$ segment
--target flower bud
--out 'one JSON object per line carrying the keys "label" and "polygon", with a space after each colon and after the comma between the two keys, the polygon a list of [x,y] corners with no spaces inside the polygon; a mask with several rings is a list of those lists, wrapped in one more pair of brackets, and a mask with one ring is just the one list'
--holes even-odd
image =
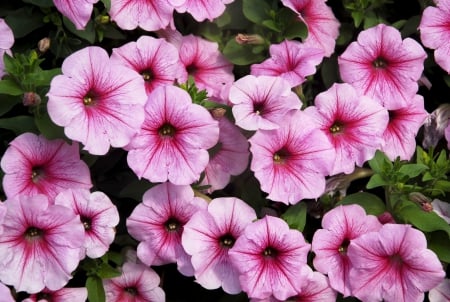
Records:
{"label": "flower bud", "polygon": [[41,103],[41,99],[39,95],[37,93],[33,92],[27,92],[25,93],[24,94],[22,100],[24,106],[31,107],[37,106]]}
{"label": "flower bud", "polygon": [[235,38],[235,39],[237,43],[242,45],[244,44],[248,44],[257,45],[264,44],[264,40],[260,35],[254,34],[248,35],[239,33]]}
{"label": "flower bud", "polygon": [[51,42],[50,38],[47,37],[42,39],[38,42],[38,49],[41,54],[45,53],[50,47],[51,43]]}

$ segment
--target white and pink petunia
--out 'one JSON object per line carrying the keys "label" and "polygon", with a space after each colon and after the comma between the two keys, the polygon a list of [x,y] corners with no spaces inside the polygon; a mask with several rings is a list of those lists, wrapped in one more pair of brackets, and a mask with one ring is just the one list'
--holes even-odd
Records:
{"label": "white and pink petunia", "polygon": [[3,283],[14,286],[17,291],[25,291],[29,293],[37,293],[46,288],[54,291],[63,288],[72,277],[72,273],[79,264],[84,238],[84,228],[78,216],[74,214],[72,210],[62,206],[50,204],[48,198],[44,195],[27,196],[21,195],[16,198],[5,200],[7,211],[3,225],[4,230],[0,240],[0,279]]}
{"label": "white and pink petunia", "polygon": [[153,182],[163,182],[168,180],[174,184],[183,185],[188,185],[198,180],[209,161],[208,149],[212,147],[218,142],[219,134],[218,123],[205,108],[193,103],[188,93],[182,89],[174,86],[157,87],[149,96],[149,99],[145,107],[145,120],[139,134],[135,136],[127,147],[129,151],[127,159],[129,166],[139,178],[143,177]]}
{"label": "white and pink petunia", "polygon": [[3,57],[5,53],[11,54],[10,49],[13,46],[14,42],[14,35],[11,29],[8,25],[3,18],[0,18],[0,80],[5,73],[4,68],[4,62]]}
{"label": "white and pink petunia", "polygon": [[38,136],[32,133],[24,133],[15,138],[5,152],[0,163],[1,167],[5,174],[3,181],[3,188],[8,199],[20,195],[25,195],[29,196],[39,194],[47,194],[52,204],[57,194],[69,188],[90,189],[92,186],[89,168],[80,158],[79,147],[77,143],[67,144],[63,139],[51,140],[47,140],[43,135]]}
{"label": "white and pink petunia", "polygon": [[162,288],[158,286],[160,282],[160,278],[154,270],[142,264],[130,262],[125,262],[121,269],[122,274],[118,277],[107,279],[103,279],[103,284],[106,296],[106,302],[165,302],[165,294]]}
{"label": "white and pink petunia", "polygon": [[99,1],[97,0],[76,0],[78,1],[70,0],[53,0],[54,3],[59,12],[60,12],[70,20],[75,26],[79,30],[83,30],[86,26],[91,16],[93,9],[93,5]]}
{"label": "white and pink petunia", "polygon": [[450,22],[450,1],[446,0],[435,0],[437,7],[429,6],[423,11],[421,21],[419,26],[420,36],[423,45],[434,50],[434,56],[436,63],[448,73],[450,74],[450,29],[448,25]]}
{"label": "white and pink petunia", "polygon": [[194,268],[196,281],[204,287],[208,289],[214,289],[222,287],[225,292],[232,294],[236,294],[241,291],[241,287],[238,277],[238,270],[236,261],[232,263],[229,257],[229,252],[238,238],[243,232],[246,226],[256,219],[256,214],[253,209],[240,199],[232,197],[216,198],[209,203],[207,210],[199,211],[194,215],[185,226],[184,232],[182,238],[182,244],[187,253],[192,256],[192,264]]}
{"label": "white and pink petunia", "polygon": [[259,76],[247,75],[234,83],[231,87],[229,93],[229,100],[233,105],[232,110],[236,125],[246,130],[256,130],[261,129],[265,130],[278,129],[285,119],[287,115],[292,113],[301,108],[301,103],[296,94],[291,91],[291,87],[287,81],[279,77],[267,76]]}
{"label": "white and pink petunia", "polygon": [[297,111],[276,130],[258,130],[249,140],[251,145],[250,150],[252,155],[251,168],[259,182],[263,191],[269,193],[268,198],[275,201],[279,201],[288,204],[294,204],[305,198],[318,198],[325,191],[325,176],[329,174],[335,158],[335,152],[328,138],[314,124],[312,118],[302,111]]}
{"label": "white and pink petunia", "polygon": [[84,144],[84,149],[94,155],[105,155],[111,147],[123,147],[129,143],[132,136],[138,133],[144,118],[143,108],[147,99],[142,76],[130,69],[120,65],[112,64],[107,52],[100,47],[92,46],[82,49],[72,54],[63,61],[62,68],[63,75],[54,76],[48,95],[48,112],[53,122],[60,126],[64,127],[64,131],[67,137]]}
{"label": "white and pink petunia", "polygon": [[250,224],[245,229],[243,233],[236,241],[234,245],[229,252],[230,259],[239,273],[239,278],[242,289],[246,292],[249,298],[261,299],[265,299],[271,296],[279,300],[283,301],[290,297],[295,296],[300,293],[304,284],[309,279],[312,272],[306,263],[307,259],[307,255],[310,249],[310,244],[306,243],[303,236],[299,231],[290,229],[286,222],[279,218],[271,216],[265,216],[264,218]]}
{"label": "white and pink petunia", "polygon": [[420,302],[424,301],[424,292],[431,290],[444,280],[445,274],[441,263],[435,253],[427,248],[427,241],[424,234],[410,225],[398,224],[386,224],[378,231],[364,234],[352,241],[347,250],[347,255],[351,262],[351,266],[349,278],[352,294],[359,299],[365,301]]}
{"label": "white and pink petunia", "polygon": [[347,249],[352,240],[368,232],[374,231],[378,231],[382,225],[374,215],[366,215],[365,209],[358,205],[347,205],[345,206],[339,206],[331,210],[324,215],[322,221],[322,229],[317,230],[314,234],[312,242],[312,251],[316,254],[313,262],[315,269],[322,273],[327,274],[332,288],[341,293],[346,297],[351,295],[351,290],[349,282],[349,273],[351,265],[349,257],[347,255]]}
{"label": "white and pink petunia", "polygon": [[170,263],[177,263],[178,269],[183,275],[190,276],[194,276],[194,270],[191,263],[191,258],[182,247],[181,240],[185,225],[196,212],[207,208],[206,201],[198,197],[194,197],[194,192],[191,187],[186,185],[182,186],[174,185],[169,182],[156,185],[144,193],[142,203],[137,206],[127,220],[126,224],[129,234],[140,242],[137,249],[137,256],[145,265],[162,265]]}
{"label": "white and pink petunia", "polygon": [[371,98],[377,101],[385,107],[390,110],[401,108],[410,105],[418,90],[418,81],[422,74],[424,67],[423,63],[427,55],[421,45],[410,37],[403,40],[399,31],[393,27],[382,24],[362,31],[358,36],[357,41],[351,43],[344,52],[338,59],[339,69],[342,80],[352,85],[358,92]]}
{"label": "white and pink petunia", "polygon": [[337,38],[339,34],[339,28],[340,24],[334,15],[330,7],[325,4],[326,0],[282,0],[283,5],[289,8],[298,14],[298,19],[307,26],[308,31],[308,35],[304,42],[305,46],[323,49],[326,57],[330,57],[333,54]]}
{"label": "white and pink petunia", "polygon": [[180,62],[178,50],[175,46],[163,39],[158,39],[148,36],[141,36],[137,41],[128,43],[118,48],[114,48],[111,57],[111,62],[121,64],[139,73],[143,77],[147,94],[153,91],[156,87],[166,85],[172,85],[176,82],[181,82],[181,79],[186,79],[187,75],[185,70]]}
{"label": "white and pink petunia", "polygon": [[284,79],[293,87],[300,85],[306,81],[306,77],[312,75],[316,72],[316,66],[321,63],[324,56],[324,51],[319,48],[314,48],[293,40],[286,40],[278,44],[271,44],[269,51],[271,57],[259,64],[253,64],[251,67],[251,74],[257,76],[265,75],[270,76],[278,76]]}
{"label": "white and pink petunia", "polygon": [[115,228],[118,224],[120,219],[118,211],[116,207],[111,201],[107,195],[99,191],[91,193],[87,190],[71,190],[69,189],[58,194],[55,199],[55,203],[66,207],[72,209],[75,214],[79,216],[85,230],[85,238],[83,246],[82,259],[86,255],[91,258],[97,258],[103,256],[108,250],[115,237]]}
{"label": "white and pink petunia", "polygon": [[32,295],[22,302],[41,302],[45,301],[58,302],[86,302],[88,294],[86,287],[74,288],[70,288],[66,287],[55,291],[49,290],[45,288],[40,292]]}
{"label": "white and pink petunia", "polygon": [[382,144],[382,136],[387,126],[389,119],[388,111],[375,101],[365,96],[361,95],[349,84],[344,83],[342,84],[334,84],[328,90],[317,95],[314,102],[316,106],[311,106],[306,108],[305,112],[314,118],[315,122],[322,133],[326,135],[335,150],[336,156],[334,163],[331,166],[330,175],[341,173],[349,174],[355,169],[355,164],[360,167],[368,160],[374,156],[376,150],[380,148]]}

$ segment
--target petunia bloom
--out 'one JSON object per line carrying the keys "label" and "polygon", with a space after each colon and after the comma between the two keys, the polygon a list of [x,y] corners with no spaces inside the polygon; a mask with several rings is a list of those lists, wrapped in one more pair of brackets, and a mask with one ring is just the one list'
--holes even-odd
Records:
{"label": "petunia bloom", "polygon": [[387,157],[393,161],[399,156],[401,160],[410,160],[414,153],[416,148],[416,136],[420,128],[427,118],[428,114],[424,107],[423,97],[419,95],[416,95],[408,106],[392,110],[388,110],[389,116],[389,122],[386,129],[383,134],[383,144],[380,150],[385,153]]}
{"label": "petunia bloom", "polygon": [[99,1],[97,0],[76,0],[78,1],[70,0],[53,0],[54,4],[58,10],[60,12],[70,20],[75,26],[79,30],[83,30],[86,26],[91,16],[93,9],[93,5]]}
{"label": "petunia bloom", "polygon": [[82,254],[82,258],[86,255],[91,258],[97,258],[103,256],[108,250],[115,237],[115,228],[119,222],[119,214],[117,209],[105,193],[99,191],[91,193],[87,190],[67,190],[58,194],[55,199],[55,203],[64,206],[73,210],[75,214],[79,216],[85,230],[85,237]]}
{"label": "petunia bloom", "polygon": [[29,293],[38,293],[46,287],[50,290],[57,290],[65,286],[72,277],[72,273],[79,264],[81,251],[84,238],[84,230],[78,216],[74,214],[72,210],[62,206],[50,204],[47,197],[43,195],[27,196],[21,195],[14,199],[7,199],[5,203],[7,211],[3,225],[4,231],[0,239],[0,280],[6,284],[14,286],[17,291],[25,291]]}
{"label": "petunia bloom", "polygon": [[339,28],[340,24],[334,15],[330,7],[325,4],[326,0],[282,0],[283,5],[289,8],[298,14],[298,18],[307,26],[308,31],[308,35],[304,42],[305,46],[323,49],[326,57],[330,57],[334,50],[337,38],[339,34]]}
{"label": "petunia bloom", "polygon": [[304,111],[297,111],[276,130],[258,130],[249,140],[251,144],[250,150],[253,156],[250,167],[259,181],[263,191],[269,193],[268,198],[275,201],[280,201],[287,204],[294,204],[305,198],[317,198],[325,191],[325,176],[329,174],[330,168],[334,164],[335,153],[329,140],[323,133],[315,127],[313,121]]}
{"label": "petunia bloom", "polygon": [[205,168],[209,160],[208,149],[212,147],[217,143],[219,135],[218,125],[207,110],[199,105],[193,104],[189,95],[186,91],[174,86],[157,87],[150,95],[145,108],[145,121],[139,134],[135,136],[127,147],[129,151],[127,159],[129,166],[139,178],[143,177],[153,182],[163,182],[168,180],[174,184],[183,185],[188,185],[199,179],[201,173]]}
{"label": "petunia bloom", "polygon": [[444,279],[440,284],[429,291],[429,301],[432,302],[445,302],[450,301],[450,279]]}
{"label": "petunia bloom", "polygon": [[147,31],[154,31],[165,28],[173,22],[173,15],[174,7],[170,4],[168,0],[111,0],[111,8],[109,12],[112,21],[115,21],[120,28],[126,30],[133,30],[139,27]]}
{"label": "petunia bloom", "polygon": [[435,62],[448,73],[450,74],[450,60],[449,56],[450,52],[450,34],[450,29],[448,25],[450,22],[450,2],[447,0],[435,0],[437,7],[429,6],[423,11],[421,21],[419,26],[420,36],[423,45],[427,47],[435,50],[434,54]]}
{"label": "petunia bloom", "polygon": [[347,205],[345,206],[339,206],[331,210],[325,214],[322,220],[322,229],[317,230],[314,234],[312,242],[312,251],[316,254],[313,262],[315,269],[322,273],[327,274],[332,288],[342,293],[346,297],[351,295],[351,290],[349,283],[350,260],[347,255],[347,249],[352,240],[368,232],[379,230],[382,225],[374,215],[367,215],[362,207],[358,205]]}
{"label": "petunia bloom", "polygon": [[426,53],[420,44],[411,38],[402,39],[399,31],[393,27],[382,24],[376,26],[363,31],[358,36],[357,41],[351,43],[344,52],[338,59],[339,69],[342,80],[350,84],[362,94],[374,99],[388,109],[392,110],[408,106],[411,102],[418,90],[418,81],[422,74],[424,68],[423,64],[426,57]]}
{"label": "petunia bloom", "polygon": [[139,73],[143,77],[147,94],[153,91],[156,87],[166,85],[171,85],[180,80],[186,78],[186,73],[180,61],[178,51],[175,46],[163,39],[158,39],[148,36],[141,36],[137,41],[128,43],[118,48],[114,48],[111,57],[111,61],[115,63],[121,64]]}
{"label": "petunia bloom", "polygon": [[335,84],[326,91],[317,95],[315,99],[315,106],[310,106],[304,111],[314,118],[317,125],[321,132],[325,134],[333,146],[336,153],[336,157],[334,162],[331,166],[331,175],[342,173],[350,174],[354,169],[356,165],[361,167],[365,162],[373,157],[376,150],[380,148],[382,144],[382,136],[387,126],[389,119],[387,110],[371,99],[358,93],[353,87],[348,84]]}
{"label": "petunia bloom", "polygon": [[[175,7],[178,12],[182,13],[187,12],[193,16],[196,21],[201,22],[207,19],[210,21],[222,15],[225,10],[225,5],[234,1],[234,0],[186,0],[180,5],[176,5]],[[172,3],[176,3],[179,1],[172,0],[168,1]]]}
{"label": "petunia bloom", "polygon": [[271,44],[269,51],[271,57],[259,64],[253,64],[251,67],[251,74],[257,76],[265,75],[272,76],[278,76],[288,81],[291,87],[296,87],[306,81],[306,77],[312,75],[316,72],[316,66],[321,63],[324,56],[324,52],[322,49],[310,47],[297,41],[286,40],[278,44]]}
{"label": "petunia bloom", "polygon": [[289,83],[282,78],[269,76],[262,76],[256,77],[252,75],[247,75],[234,83],[230,89],[229,96],[229,100],[233,105],[232,110],[236,125],[246,130],[254,130],[263,129],[265,130],[278,129],[288,115],[301,108],[301,103],[298,97],[291,90]]}
{"label": "petunia bloom", "polygon": [[11,29],[8,25],[3,18],[0,18],[0,80],[4,74],[5,74],[3,57],[5,53],[11,54],[10,49],[13,46],[14,42],[14,37],[13,33]]}
{"label": "petunia bloom", "polygon": [[238,294],[241,290],[241,286],[239,282],[236,264],[231,262],[229,256],[229,252],[238,238],[243,232],[246,226],[256,219],[256,214],[254,210],[244,202],[237,198],[229,197],[231,198],[215,198],[209,204],[207,210],[199,211],[195,213],[186,225],[182,238],[182,244],[187,253],[192,256],[192,264],[194,268],[196,281],[204,287],[208,289],[214,289],[222,287],[225,292],[232,294]]}
{"label": "petunia bloom", "polygon": [[265,216],[264,218],[252,223],[246,227],[243,233],[236,241],[234,245],[229,252],[230,259],[239,272],[239,279],[243,290],[250,298],[265,299],[273,295],[277,299],[283,301],[292,296],[299,294],[304,283],[310,278],[311,270],[306,264],[307,256],[310,246],[304,239],[302,233],[296,230],[290,230],[286,222],[279,218],[271,216]]}
{"label": "petunia bloom", "polygon": [[450,224],[450,203],[448,202],[442,201],[438,199],[434,199],[431,204],[435,213],[442,218],[448,223]]}
{"label": "petunia bloom", "polygon": [[15,302],[15,300],[13,297],[11,293],[11,290],[6,285],[1,282],[0,283],[0,298],[1,296],[3,300],[1,301],[6,302]]}
{"label": "petunia bloom", "polygon": [[106,295],[106,302],[161,302],[165,302],[165,294],[161,287],[159,287],[160,279],[154,270],[144,265],[130,262],[125,262],[121,269],[122,273],[121,276],[109,279],[103,279],[103,284]]}
{"label": "petunia bloom", "polygon": [[423,233],[410,225],[394,224],[386,224],[377,232],[369,232],[353,240],[348,247],[347,254],[352,266],[349,278],[353,296],[364,301],[420,302],[424,300],[424,292],[431,290],[444,280],[445,272],[436,254],[427,248],[427,242]]}
{"label": "petunia bloom", "polygon": [[64,288],[54,291],[49,290],[45,288],[40,292],[32,295],[28,298],[22,301],[25,302],[41,302],[45,301],[58,302],[86,302],[88,294],[86,287],[81,288]]}
{"label": "petunia bloom", "polygon": [[207,208],[207,202],[201,198],[194,197],[194,192],[190,186],[182,186],[174,185],[169,182],[156,185],[144,193],[142,203],[137,206],[127,220],[126,224],[129,234],[140,242],[137,249],[137,256],[145,265],[161,265],[169,263],[177,263],[178,269],[183,275],[190,276],[194,276],[194,270],[191,264],[191,258],[182,247],[181,240],[185,225],[197,211]]}
{"label": "petunia bloom", "polygon": [[102,48],[93,46],[82,49],[72,54],[63,61],[62,68],[63,75],[54,76],[48,95],[48,103],[47,107],[50,117],[57,125],[62,126],[67,137],[84,144],[84,148],[91,154],[100,155],[106,154],[110,147],[124,147],[139,130],[144,118],[143,107],[147,99],[143,79],[137,72],[116,64],[112,64],[106,51]]}
{"label": "petunia bloom", "polygon": [[77,143],[73,143],[69,146],[63,139],[53,140],[49,141],[41,135],[40,136],[30,133],[24,133],[15,138],[5,152],[1,160],[0,165],[5,174],[3,181],[3,188],[7,197],[10,198],[20,195],[29,195],[44,194],[48,196],[51,204],[58,193],[69,188],[91,189],[92,185],[88,166],[80,159],[79,148]]}

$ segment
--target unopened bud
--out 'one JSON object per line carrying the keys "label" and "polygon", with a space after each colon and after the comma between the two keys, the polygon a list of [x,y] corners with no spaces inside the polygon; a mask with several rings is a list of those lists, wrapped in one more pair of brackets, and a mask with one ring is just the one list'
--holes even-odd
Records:
{"label": "unopened bud", "polygon": [[413,192],[409,194],[409,199],[414,202],[418,204],[425,212],[429,212],[433,211],[433,207],[431,203],[431,199],[421,193],[417,192]]}
{"label": "unopened bud", "polygon": [[260,35],[254,34],[248,35],[239,33],[235,38],[235,39],[237,43],[242,45],[244,44],[248,44],[257,45],[264,44],[264,40]]}
{"label": "unopened bud", "polygon": [[110,17],[107,15],[101,15],[97,16],[95,20],[97,22],[95,23],[102,24],[108,24],[110,21]]}
{"label": "unopened bud", "polygon": [[38,49],[41,54],[42,54],[48,51],[49,47],[50,49],[51,42],[50,38],[47,37],[42,39],[38,42]]}
{"label": "unopened bud", "polygon": [[211,112],[212,116],[216,119],[220,119],[221,118],[225,115],[226,111],[226,109],[222,108],[215,108],[211,110]]}
{"label": "unopened bud", "polygon": [[31,107],[33,107],[38,105],[41,103],[41,99],[39,95],[37,93],[33,92],[28,92],[24,93],[22,100],[24,106]]}
{"label": "unopened bud", "polygon": [[383,212],[383,213],[377,216],[378,221],[382,224],[392,223],[396,223],[391,213],[389,212]]}

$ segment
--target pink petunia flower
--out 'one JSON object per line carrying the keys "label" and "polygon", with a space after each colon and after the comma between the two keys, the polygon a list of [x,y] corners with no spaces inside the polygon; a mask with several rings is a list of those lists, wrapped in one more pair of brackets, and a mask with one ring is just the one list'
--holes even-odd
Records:
{"label": "pink petunia flower", "polygon": [[40,292],[32,295],[28,298],[22,301],[25,302],[41,302],[45,301],[58,302],[86,302],[88,294],[86,287],[81,288],[64,288],[54,291],[49,290],[45,288]]}
{"label": "pink petunia flower", "polygon": [[414,153],[416,148],[416,136],[420,128],[427,118],[428,114],[424,107],[423,97],[419,95],[416,95],[408,106],[393,110],[389,110],[389,123],[383,135],[383,144],[380,150],[385,153],[387,157],[393,161],[399,156],[401,160],[410,160]]}
{"label": "pink petunia flower", "polygon": [[239,278],[242,288],[250,298],[263,299],[270,297],[272,295],[277,299],[283,301],[292,296],[299,294],[304,283],[310,278],[311,270],[306,263],[310,245],[304,241],[303,234],[296,230],[290,230],[286,222],[279,218],[271,216],[265,216],[264,218],[252,223],[246,227],[242,235],[236,240],[235,244],[229,252],[230,259],[240,273]]}
{"label": "pink petunia flower", "polygon": [[229,252],[243,231],[246,226],[256,219],[256,214],[254,210],[244,202],[238,198],[230,197],[228,198],[217,198],[212,200],[209,204],[207,210],[200,211],[193,215],[185,227],[182,239],[182,244],[187,253],[192,256],[192,264],[194,268],[196,281],[204,287],[208,289],[214,289],[222,287],[225,292],[232,294],[238,294],[241,290],[241,286],[239,283],[236,266],[230,261]]}
{"label": "pink petunia flower", "polygon": [[446,302],[450,301],[450,279],[444,279],[440,284],[429,291],[429,301],[432,302]]}
{"label": "pink petunia flower", "polygon": [[360,95],[351,85],[345,84],[335,84],[326,91],[317,95],[315,99],[315,106],[309,107],[304,111],[314,118],[321,132],[325,134],[333,146],[336,153],[336,157],[334,162],[331,166],[331,175],[342,173],[350,174],[354,169],[355,165],[362,166],[364,162],[370,159],[374,156],[376,150],[380,148],[382,144],[382,136],[387,126],[389,120],[389,116],[387,110],[371,99],[365,96]]}
{"label": "pink petunia flower", "polygon": [[82,142],[89,153],[97,155],[103,155],[107,153],[110,147],[124,147],[139,130],[144,118],[143,107],[147,99],[143,79],[137,72],[116,64],[112,64],[106,51],[99,47],[87,47],[72,54],[63,61],[62,68],[63,75],[54,76],[48,95],[48,112],[52,120],[58,125],[63,126],[66,136],[76,141]]}
{"label": "pink petunia flower", "polygon": [[249,140],[251,144],[250,150],[253,156],[250,168],[255,174],[261,185],[263,191],[269,193],[268,198],[288,204],[294,204],[305,198],[317,198],[325,191],[325,175],[328,175],[331,167],[334,162],[335,153],[331,144],[326,136],[314,126],[313,120],[303,111],[298,111],[284,122],[278,130],[258,130]]}
{"label": "pink petunia flower", "polygon": [[83,30],[87,24],[90,19],[93,9],[93,5],[99,1],[97,0],[76,0],[78,1],[70,0],[53,0],[54,4],[58,10],[60,12],[70,20],[75,26],[79,30]]}
{"label": "pink petunia flower", "polygon": [[15,302],[15,300],[12,295],[10,288],[6,286],[6,285],[1,282],[0,283],[0,296],[3,300],[1,301],[6,302]]}
{"label": "pink petunia flower", "polygon": [[126,222],[128,231],[134,238],[140,241],[137,251],[137,255],[141,261],[147,265],[161,265],[169,263],[177,263],[178,269],[183,275],[190,276],[194,276],[194,270],[191,264],[191,257],[186,253],[181,244],[181,239],[185,225],[197,211],[207,208],[207,202],[201,198],[194,197],[194,192],[190,186],[178,186],[167,182],[155,186],[144,193],[143,202],[136,207]]}
{"label": "pink petunia flower", "polygon": [[52,204],[58,193],[69,188],[90,189],[92,186],[89,168],[80,158],[78,145],[76,142],[69,145],[63,140],[59,139],[49,141],[41,135],[40,136],[30,133],[25,133],[20,135],[13,140],[1,159],[0,165],[5,174],[3,181],[3,188],[7,197],[10,198],[20,195],[29,195],[44,194],[48,196]]}
{"label": "pink petunia flower", "polygon": [[121,64],[139,73],[143,77],[147,94],[150,94],[156,87],[166,85],[171,85],[178,81],[186,78],[186,73],[180,61],[177,48],[163,39],[158,39],[148,36],[141,36],[137,41],[128,43],[118,48],[114,48],[111,57],[111,61],[115,63]]}
{"label": "pink petunia flower", "polygon": [[254,130],[263,129],[265,130],[278,129],[288,115],[301,108],[301,103],[297,96],[291,90],[289,83],[280,77],[264,76],[256,77],[252,75],[247,75],[234,83],[230,89],[229,96],[229,100],[233,105],[232,110],[236,125],[246,130]]}
{"label": "pink petunia flower", "polygon": [[337,38],[339,34],[339,29],[340,23],[335,17],[330,7],[325,4],[326,0],[282,0],[283,5],[289,8],[298,14],[298,18],[307,26],[308,32],[308,36],[304,42],[305,46],[323,49],[326,57],[330,57],[334,50]]}
{"label": "pink petunia flower", "polygon": [[210,193],[216,190],[223,189],[230,181],[230,175],[238,175],[244,172],[248,165],[250,152],[249,151],[249,144],[245,136],[240,131],[238,127],[236,126],[225,117],[218,118],[220,132],[219,133],[219,140],[216,146],[211,149],[210,159],[204,171],[205,175],[200,185],[210,185],[206,192]]}
{"label": "pink petunia flower", "polygon": [[437,7],[429,6],[423,11],[421,21],[419,26],[420,36],[423,45],[427,47],[435,50],[434,55],[436,63],[448,73],[450,74],[450,61],[449,57],[450,53],[450,35],[450,29],[448,25],[450,22],[450,2],[447,0],[435,0]]}
{"label": "pink petunia flower", "polygon": [[[225,5],[234,1],[235,0],[187,0],[183,1],[177,0],[169,0],[170,3],[175,4],[175,9],[181,13],[187,12],[192,15],[195,20],[199,22],[203,22],[207,19],[210,21],[222,15],[225,10]],[[176,5],[178,2],[182,2],[182,4]]]}
{"label": "pink petunia flower", "polygon": [[11,29],[8,25],[3,18],[0,18],[0,80],[4,74],[5,74],[3,57],[5,53],[11,54],[10,49],[13,46],[14,42],[14,37],[13,33]]}
{"label": "pink petunia flower", "polygon": [[331,210],[325,214],[322,220],[322,229],[317,230],[313,236],[312,245],[312,251],[316,254],[313,262],[315,269],[322,273],[327,274],[332,288],[342,293],[346,297],[351,295],[351,289],[349,286],[349,273],[351,265],[349,258],[347,255],[347,249],[350,243],[356,238],[368,232],[377,231],[381,228],[381,224],[375,216],[371,215],[366,215],[365,211],[360,205],[347,205],[345,206],[339,206]]}
{"label": "pink petunia flower", "polygon": [[165,294],[161,287],[159,287],[160,279],[154,270],[142,264],[138,264],[126,261],[122,267],[122,274],[121,276],[109,279],[103,279],[103,284],[106,295],[106,302],[165,302]]}
{"label": "pink petunia flower", "polygon": [[433,210],[436,214],[442,218],[448,223],[450,224],[450,203],[448,202],[442,201],[438,199],[434,199],[431,203]]}
{"label": "pink petunia flower", "polygon": [[82,259],[86,255],[91,258],[97,258],[103,256],[108,250],[115,237],[115,228],[119,222],[119,214],[117,208],[103,192],[95,192],[91,193],[87,190],[66,190],[57,195],[54,203],[64,206],[73,210],[75,214],[79,216],[85,230],[85,238],[83,246]]}
{"label": "pink petunia flower", "polygon": [[69,209],[62,206],[50,204],[47,197],[43,195],[27,196],[22,195],[14,199],[5,200],[7,211],[3,225],[4,231],[0,239],[0,280],[6,284],[14,286],[17,291],[25,291],[29,293],[37,293],[46,287],[51,290],[57,290],[63,287],[72,278],[71,274],[78,265],[84,237],[84,230],[79,218]]}
{"label": "pink petunia flower", "polygon": [[189,75],[192,76],[197,87],[201,90],[205,90],[208,92],[208,96],[219,101],[223,101],[223,90],[234,81],[234,76],[232,72],[233,66],[218,49],[218,44],[193,35],[182,36],[179,46],[180,59],[186,70]]}
{"label": "pink petunia flower", "polygon": [[426,57],[426,53],[420,44],[411,38],[402,39],[399,31],[393,27],[381,24],[360,32],[356,42],[352,42],[338,59],[340,74],[343,81],[349,83],[362,94],[374,99],[388,109],[392,110],[408,106],[411,102],[418,90],[418,81],[422,74],[424,68],[423,64]]}
{"label": "pink petunia flower", "polygon": [[286,40],[278,44],[272,44],[269,49],[270,53],[270,58],[259,64],[253,64],[251,67],[251,74],[257,76],[263,75],[274,76],[279,76],[288,81],[291,87],[296,87],[306,81],[306,77],[312,75],[316,72],[316,66],[320,64],[324,56],[324,52],[322,49],[309,47],[297,41]]}
{"label": "pink petunia flower", "polygon": [[173,23],[173,15],[174,7],[170,4],[168,0],[111,0],[111,8],[109,12],[112,21],[115,21],[120,28],[126,30],[133,30],[139,27],[147,31],[154,31],[165,28]]}
{"label": "pink petunia flower", "polygon": [[365,301],[376,301],[415,302],[420,302],[424,300],[424,292],[434,288],[444,279],[445,273],[436,254],[427,248],[427,242],[424,234],[408,225],[396,224],[386,224],[377,232],[369,232],[353,240],[348,247],[347,254],[352,266],[349,278],[353,296]]}
{"label": "pink petunia flower", "polygon": [[205,168],[209,160],[208,149],[212,147],[217,143],[219,135],[218,123],[214,120],[206,109],[193,103],[187,92],[175,86],[164,86],[156,88],[150,95],[145,108],[145,120],[140,133],[134,137],[127,147],[129,151],[127,159],[129,166],[139,178],[143,177],[153,182],[163,182],[168,180],[174,184],[183,185],[188,185],[199,179],[201,173]]}

